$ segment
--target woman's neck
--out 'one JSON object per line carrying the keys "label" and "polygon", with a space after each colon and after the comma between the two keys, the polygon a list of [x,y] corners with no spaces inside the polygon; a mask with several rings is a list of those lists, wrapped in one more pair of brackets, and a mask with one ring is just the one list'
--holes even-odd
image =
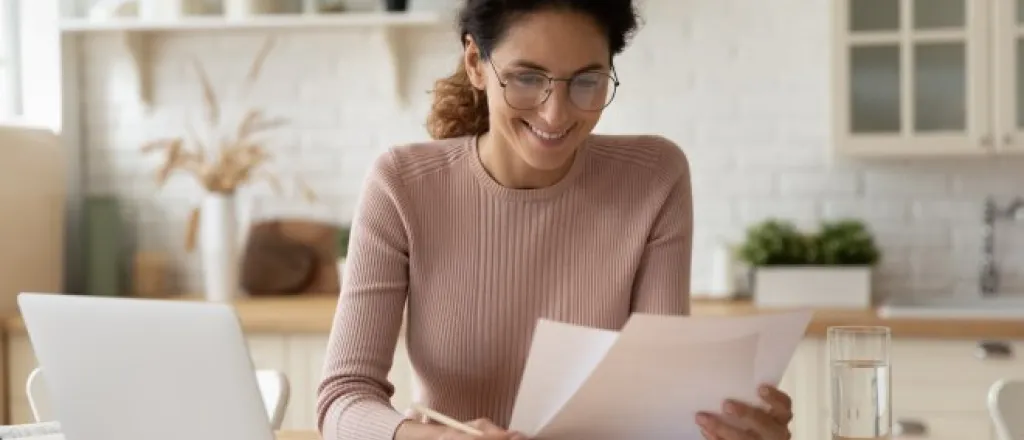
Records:
{"label": "woman's neck", "polygon": [[483,167],[493,179],[503,186],[515,189],[537,189],[551,186],[562,180],[571,168],[576,156],[574,156],[562,166],[553,170],[543,170],[534,168],[520,158],[509,144],[498,136],[489,132],[480,136],[477,143],[478,153]]}

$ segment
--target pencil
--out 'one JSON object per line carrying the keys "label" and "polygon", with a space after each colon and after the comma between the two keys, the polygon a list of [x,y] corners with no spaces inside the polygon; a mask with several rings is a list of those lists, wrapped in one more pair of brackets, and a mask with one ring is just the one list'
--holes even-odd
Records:
{"label": "pencil", "polygon": [[449,417],[417,403],[413,403],[412,406],[414,410],[423,415],[446,426],[466,434],[477,436],[482,436],[483,432]]}

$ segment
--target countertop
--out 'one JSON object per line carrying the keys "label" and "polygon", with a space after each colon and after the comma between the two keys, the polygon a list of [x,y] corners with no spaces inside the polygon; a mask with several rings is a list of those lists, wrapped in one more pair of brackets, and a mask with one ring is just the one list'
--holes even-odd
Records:
{"label": "countertop", "polygon": [[[829,309],[816,309],[806,334],[811,337],[824,337],[827,328],[831,326],[850,325],[878,325],[891,327],[894,337],[961,339],[1024,339],[1024,320],[959,319],[955,320],[896,318],[890,319],[881,317],[872,309],[841,310]],[[271,297],[249,298],[237,301],[235,306],[244,331],[254,333],[327,333],[331,328],[338,296],[324,294],[284,297]],[[762,309],[745,300],[725,300],[693,299],[690,313],[695,316],[737,316],[778,311],[786,309]],[[24,325],[20,317],[10,317],[4,323],[5,331],[12,333],[24,333]]]}

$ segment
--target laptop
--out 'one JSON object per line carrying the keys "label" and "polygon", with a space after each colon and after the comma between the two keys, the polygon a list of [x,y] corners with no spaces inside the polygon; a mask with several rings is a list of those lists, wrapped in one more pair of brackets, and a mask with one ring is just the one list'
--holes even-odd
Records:
{"label": "laptop", "polygon": [[67,440],[274,440],[274,435],[260,393],[254,369],[238,319],[231,305],[186,301],[27,293],[18,295],[18,304],[48,392],[47,397]]}

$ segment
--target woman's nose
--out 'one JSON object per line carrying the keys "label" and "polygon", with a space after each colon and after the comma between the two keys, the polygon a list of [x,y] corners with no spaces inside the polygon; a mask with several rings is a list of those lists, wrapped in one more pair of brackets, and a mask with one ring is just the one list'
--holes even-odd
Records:
{"label": "woman's nose", "polygon": [[570,118],[571,105],[567,85],[555,83],[553,86],[551,94],[539,109],[539,116],[548,124],[550,129],[561,129]]}

